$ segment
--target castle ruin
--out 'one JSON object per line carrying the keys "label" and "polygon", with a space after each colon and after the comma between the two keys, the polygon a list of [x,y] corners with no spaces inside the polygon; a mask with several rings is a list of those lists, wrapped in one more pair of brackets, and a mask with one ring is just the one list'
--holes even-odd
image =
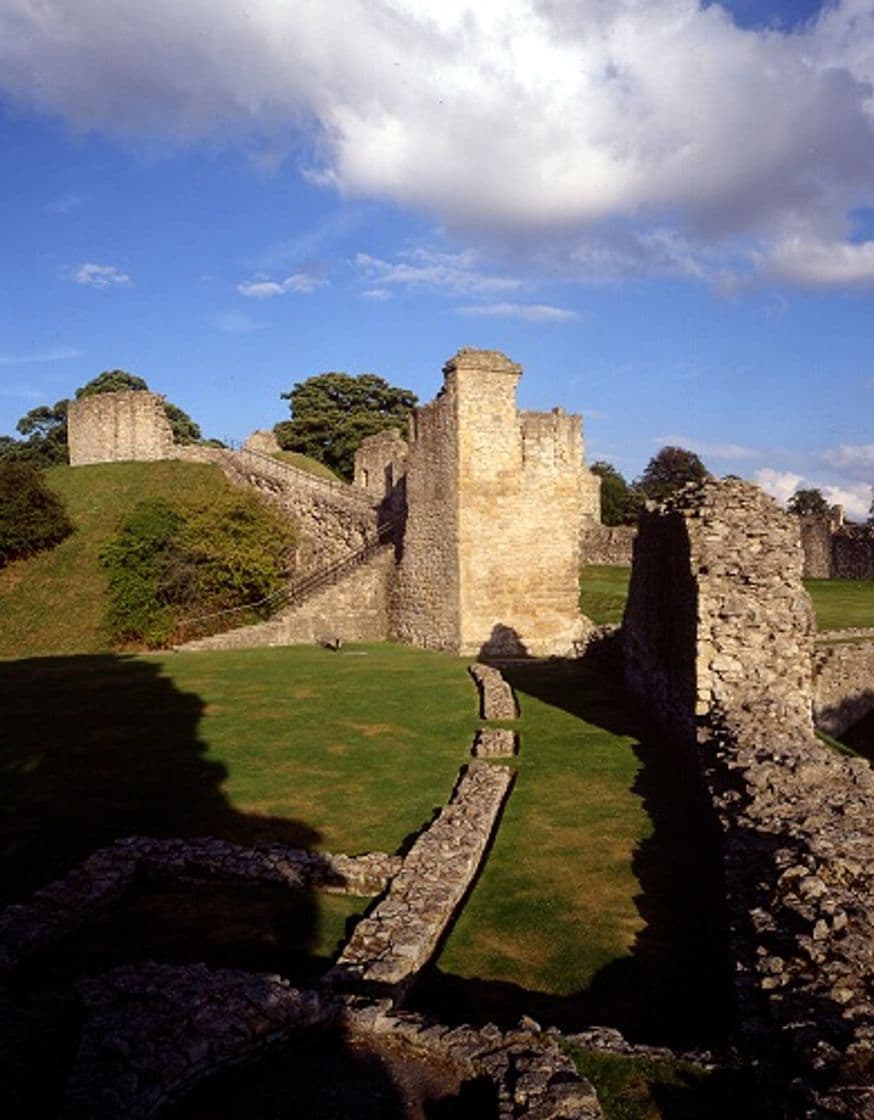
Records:
{"label": "castle ruin", "polygon": [[[301,530],[303,566],[315,574],[320,564],[340,565],[344,556],[361,557],[312,603],[294,606],[261,627],[247,627],[241,644],[284,644],[330,633],[350,639],[392,638],[408,644],[467,655],[540,656],[571,654],[587,628],[578,607],[581,523],[599,517],[599,480],[585,468],[581,417],[562,412],[518,411],[515,394],[522,368],[497,351],[462,349],[444,366],[444,384],[434,401],[413,412],[407,442],[396,432],[382,432],[365,440],[357,455],[354,486],[316,478],[270,456],[263,441],[239,451],[173,445],[160,397],[144,391],[124,391],[85,398],[71,405],[69,420],[71,464],[169,458],[216,462],[234,482],[254,484],[295,517]],[[209,644],[238,644],[238,635],[218,635]]]}

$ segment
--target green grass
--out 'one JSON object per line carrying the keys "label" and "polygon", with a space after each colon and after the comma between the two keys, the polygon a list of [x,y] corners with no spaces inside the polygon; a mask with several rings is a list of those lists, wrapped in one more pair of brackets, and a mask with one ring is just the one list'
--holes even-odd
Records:
{"label": "green grass", "polygon": [[[874,580],[805,580],[804,584],[812,599],[816,617],[817,629],[823,631],[855,627],[864,628],[874,627]],[[621,623],[630,575],[630,568],[601,566],[587,566],[582,570],[581,579],[580,606],[584,614],[597,623]]]}
{"label": "green grass", "polygon": [[336,482],[344,482],[333,470],[319,461],[302,453],[291,451],[284,450],[272,453],[274,457],[313,475]]}
{"label": "green grass", "polygon": [[98,652],[110,648],[104,625],[107,580],[98,559],[99,553],[137,501],[146,498],[185,496],[209,503],[228,486],[216,466],[168,461],[152,463],[123,463],[76,467],[58,467],[45,472],[49,486],[63,498],[76,531],[52,551],[11,564],[0,572],[0,658]]}
{"label": "green grass", "polygon": [[812,598],[817,620],[817,628],[822,631],[850,628],[874,628],[874,580],[834,580],[805,580],[805,586]]}
{"label": "green grass", "polygon": [[630,568],[589,565],[582,569],[580,585],[580,608],[584,614],[598,624],[621,624],[630,578]]}

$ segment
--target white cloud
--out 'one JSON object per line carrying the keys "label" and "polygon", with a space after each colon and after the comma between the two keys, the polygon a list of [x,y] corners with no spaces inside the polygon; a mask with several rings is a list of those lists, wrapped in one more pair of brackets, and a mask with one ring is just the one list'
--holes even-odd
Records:
{"label": "white cloud", "polygon": [[772,468],[762,468],[755,472],[752,480],[766,492],[777,500],[781,505],[785,505],[788,500],[796,491],[804,481],[804,477],[789,471],[778,471]]}
{"label": "white cloud", "polygon": [[229,334],[243,334],[264,329],[267,324],[256,320],[246,314],[234,310],[217,313],[211,317],[210,322],[216,329]]}
{"label": "white cloud", "polygon": [[60,361],[71,360],[81,356],[81,351],[70,347],[55,347],[31,353],[19,354],[0,353],[0,366],[16,366],[24,364],[42,363]]}
{"label": "white cloud", "polygon": [[565,322],[578,318],[578,313],[573,310],[540,304],[525,304],[503,302],[497,303],[465,306],[456,308],[455,313],[470,317],[499,317],[514,318],[534,322]]}
{"label": "white cloud", "polygon": [[[0,11],[0,87],[9,96],[76,124],[130,136],[157,135],[181,141],[216,132],[251,136],[273,153],[291,131],[302,139],[300,150],[320,153],[309,178],[336,187],[344,197],[377,197],[435,215],[455,228],[497,234],[524,243],[583,241],[599,225],[632,227],[643,259],[692,276],[713,274],[708,255],[742,253],[747,270],[760,264],[781,279],[807,283],[868,283],[872,249],[849,241],[849,214],[874,200],[874,8],[869,0],[834,0],[815,21],[790,31],[737,27],[719,4],[682,0],[446,0],[438,7],[418,0],[336,0],[324,5],[228,0],[112,0],[6,0]],[[677,231],[677,243],[658,244],[666,225]],[[803,246],[791,241],[799,226],[806,230]],[[621,267],[634,267],[635,250]]]}
{"label": "white cloud", "polygon": [[858,484],[850,486],[838,486],[825,484],[820,488],[829,505],[841,505],[844,509],[845,514],[851,519],[863,521],[867,518],[872,498],[872,491],[870,486],[863,484]]}
{"label": "white cloud", "polygon": [[842,444],[837,447],[826,449],[820,453],[820,459],[827,466],[849,477],[869,485],[874,484],[874,443],[865,445],[858,445]]}
{"label": "white cloud", "polygon": [[480,268],[481,257],[473,249],[457,253],[440,252],[425,248],[416,248],[399,253],[399,260],[391,262],[360,252],[355,256],[355,264],[362,276],[380,286],[395,286],[412,289],[436,289],[448,294],[461,295],[481,295],[519,289],[523,283],[517,278],[487,273]]}
{"label": "white cloud", "polygon": [[729,442],[715,442],[699,439],[695,437],[679,434],[671,434],[657,437],[655,442],[662,446],[672,446],[683,447],[694,451],[698,454],[726,460],[739,460],[753,458],[759,453],[754,449],[740,444]]}
{"label": "white cloud", "polygon": [[392,293],[385,289],[381,288],[374,288],[365,290],[360,293],[361,298],[377,302],[384,301],[392,300]]}
{"label": "white cloud", "polygon": [[282,295],[292,292],[296,294],[308,294],[320,287],[326,286],[328,281],[307,273],[296,273],[280,281],[272,281],[265,279],[259,279],[243,282],[237,285],[237,291],[250,298],[263,299]]}
{"label": "white cloud", "polygon": [[88,262],[80,266],[74,276],[76,284],[98,288],[119,287],[131,286],[132,282],[130,276],[111,265],[104,265]]}
{"label": "white cloud", "polygon": [[874,284],[874,241],[856,243],[828,242],[795,234],[777,243],[765,254],[756,255],[763,270],[777,279],[818,287],[843,286],[864,286]]}

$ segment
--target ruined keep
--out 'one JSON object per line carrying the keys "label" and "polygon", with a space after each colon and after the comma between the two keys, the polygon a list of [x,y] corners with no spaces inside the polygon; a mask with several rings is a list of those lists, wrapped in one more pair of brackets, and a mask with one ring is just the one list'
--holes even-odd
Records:
{"label": "ruined keep", "polygon": [[409,449],[404,460],[399,438],[381,434],[364,441],[356,459],[356,485],[380,492],[386,502],[403,489],[403,513],[392,599],[391,634],[402,642],[469,655],[506,656],[565,654],[572,651],[584,628],[578,607],[579,539],[587,482],[580,418],[557,410],[547,413],[517,410],[516,389],[522,368],[497,351],[462,349],[444,367],[444,385],[435,400],[414,412],[410,422]]}
{"label": "ruined keep", "polygon": [[69,457],[72,466],[121,461],[149,461],[173,458],[175,447],[172,431],[164,409],[164,397],[144,390],[124,390],[115,392],[96,394],[70,401],[67,418]]}

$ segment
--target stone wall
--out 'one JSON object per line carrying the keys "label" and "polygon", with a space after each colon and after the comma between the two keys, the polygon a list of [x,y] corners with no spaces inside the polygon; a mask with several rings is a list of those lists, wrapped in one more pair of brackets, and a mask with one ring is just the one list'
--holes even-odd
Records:
{"label": "stone wall", "polygon": [[392,631],[399,641],[418,646],[457,650],[460,643],[459,611],[460,603],[458,549],[458,435],[454,393],[445,390],[431,403],[415,411],[410,423],[410,448],[406,473],[406,494],[407,514],[396,580],[396,592],[393,609]]}
{"label": "stone wall", "polygon": [[874,951],[874,776],[867,761],[842,757],[814,738],[811,719],[813,613],[801,583],[802,561],[798,523],[749,483],[711,480],[642,515],[625,622],[628,683],[694,756],[723,830],[724,868],[736,959],[739,1006],[748,1044],[765,1031],[773,1074],[785,1090],[792,1116],[866,1118],[874,1114],[874,1011],[868,994]]}
{"label": "stone wall", "polygon": [[832,556],[831,578],[874,580],[874,526],[855,526],[843,525],[831,538]]}
{"label": "stone wall", "polygon": [[70,401],[67,421],[70,464],[74,466],[108,462],[136,460],[152,461],[173,457],[174,445],[173,434],[166,416],[163,397],[146,391],[120,391],[93,395]]}
{"label": "stone wall", "polygon": [[834,508],[828,515],[820,517],[801,517],[801,534],[804,553],[804,578],[870,579],[874,579],[874,526],[843,524],[839,506]]}
{"label": "stone wall", "polygon": [[874,710],[874,641],[843,642],[817,648],[813,662],[813,702],[815,723],[818,728],[831,736],[840,738],[844,732]]}
{"label": "stone wall", "polygon": [[264,622],[237,627],[206,637],[185,641],[179,648],[190,650],[245,648],[319,642],[326,640],[359,641],[386,641],[389,636],[389,594],[394,568],[394,549],[387,545],[362,564],[339,576],[336,581],[309,596],[301,603],[289,605]]}
{"label": "stone wall", "polygon": [[584,520],[581,532],[581,550],[583,564],[631,567],[634,541],[637,531],[636,526],[626,525],[608,526],[588,520]]}
{"label": "stone wall", "polygon": [[579,526],[582,519],[583,453],[580,419],[557,410],[550,413],[518,412],[515,389],[522,369],[497,351],[462,350],[444,367],[444,385],[436,400],[413,415],[407,473],[407,516],[399,571],[395,631],[401,640],[471,655],[499,656],[564,654],[572,651],[583,630],[578,608]]}

